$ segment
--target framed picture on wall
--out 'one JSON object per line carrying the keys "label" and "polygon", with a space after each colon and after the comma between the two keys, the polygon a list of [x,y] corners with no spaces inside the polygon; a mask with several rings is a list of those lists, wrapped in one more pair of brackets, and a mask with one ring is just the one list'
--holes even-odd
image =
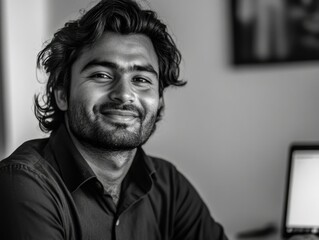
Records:
{"label": "framed picture on wall", "polygon": [[233,41],[233,62],[236,64],[254,64],[283,62],[313,60],[319,60],[319,0],[231,0],[231,6]]}

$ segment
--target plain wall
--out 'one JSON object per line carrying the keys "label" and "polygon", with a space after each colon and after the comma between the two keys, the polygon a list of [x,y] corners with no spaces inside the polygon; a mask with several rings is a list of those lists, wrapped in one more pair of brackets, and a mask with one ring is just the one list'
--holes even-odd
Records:
{"label": "plain wall", "polygon": [[2,37],[3,57],[3,79],[4,99],[5,123],[6,149],[4,152],[0,152],[0,156],[7,155],[13,151],[19,145],[26,140],[36,136],[43,136],[38,129],[38,124],[33,113],[33,98],[34,94],[40,91],[42,87],[37,80],[36,63],[37,52],[41,50],[43,42],[45,41],[45,33],[47,26],[46,14],[47,10],[45,0],[30,0],[26,1],[22,0],[3,0],[1,18],[4,20],[1,22],[3,29]]}
{"label": "plain wall", "polygon": [[[233,68],[230,64],[231,41],[227,0],[221,0],[151,0],[143,3],[151,6],[168,25],[183,55],[182,77],[188,81],[188,85],[180,89],[170,89],[165,93],[166,109],[164,120],[160,122],[157,131],[145,147],[148,153],[165,158],[173,162],[195,185],[209,207],[213,216],[225,226],[227,232],[232,233],[242,230],[261,226],[269,222],[281,223],[288,146],[294,141],[319,141],[319,99],[318,62],[274,65],[259,67]],[[14,1],[6,0],[8,5],[20,4],[16,9],[7,9],[7,70],[6,86],[7,90],[7,100],[6,109],[8,141],[6,155],[27,139],[44,136],[37,128],[37,123],[32,112],[32,96],[42,86],[37,83],[35,76],[35,58],[37,51],[42,46],[40,42],[47,38],[68,19],[79,15],[78,9],[93,5],[89,0],[46,0]],[[19,10],[19,14],[12,13]]]}
{"label": "plain wall", "polygon": [[[2,61],[4,60],[3,53],[3,46],[2,41],[3,41],[1,33],[3,33],[2,28],[3,28],[3,24],[0,24],[0,152],[1,153],[3,153],[5,146],[5,138],[6,138],[5,134],[4,125],[5,125],[4,120],[4,114],[5,116],[4,109],[4,104],[5,98],[3,95],[4,92],[3,81],[1,81],[4,77],[3,72],[3,63]],[[3,5],[2,2],[0,2],[0,13],[2,13],[2,9]],[[3,18],[1,17],[4,15],[0,15],[0,23],[3,22]],[[0,155],[1,158],[1,154]]]}

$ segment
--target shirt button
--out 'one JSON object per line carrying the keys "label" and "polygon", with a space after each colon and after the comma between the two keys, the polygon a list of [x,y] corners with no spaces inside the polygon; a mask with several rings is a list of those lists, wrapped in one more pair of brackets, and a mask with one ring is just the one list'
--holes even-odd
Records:
{"label": "shirt button", "polygon": [[119,226],[120,222],[119,218],[118,220],[117,218],[116,225],[117,226]]}

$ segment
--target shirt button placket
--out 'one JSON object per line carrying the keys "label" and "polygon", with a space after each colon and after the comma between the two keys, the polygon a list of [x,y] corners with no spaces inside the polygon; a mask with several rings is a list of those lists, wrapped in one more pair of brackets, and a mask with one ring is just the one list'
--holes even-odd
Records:
{"label": "shirt button placket", "polygon": [[114,229],[115,233],[115,239],[118,240],[120,239],[119,228],[120,221],[119,218],[117,218],[115,224],[115,231]]}

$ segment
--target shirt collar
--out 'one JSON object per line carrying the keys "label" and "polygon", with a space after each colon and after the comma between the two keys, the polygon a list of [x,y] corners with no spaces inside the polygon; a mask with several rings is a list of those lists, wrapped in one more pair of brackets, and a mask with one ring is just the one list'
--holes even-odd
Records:
{"label": "shirt collar", "polygon": [[56,131],[52,132],[49,142],[50,148],[56,162],[62,178],[71,193],[77,189],[83,184],[89,180],[96,177],[94,173],[73,143],[69,134],[64,124],[62,124]]}
{"label": "shirt collar", "polygon": [[122,213],[124,211],[132,205],[151,191],[153,185],[153,181],[156,180],[156,170],[153,162],[151,158],[147,156],[141,148],[138,148],[134,159],[129,171],[125,177],[122,183],[122,189],[118,213]]}
{"label": "shirt collar", "polygon": [[[59,171],[63,180],[68,188],[70,192],[73,192],[86,182],[92,179],[97,179],[93,171],[77,149],[74,144],[64,124],[62,124],[59,128],[51,134],[49,142],[49,148],[45,149],[51,149],[53,155]],[[151,187],[143,184],[147,178],[150,180],[154,176],[156,171],[153,162],[144,152],[142,148],[138,148],[130,172],[137,177],[140,187],[146,190]],[[150,183],[150,181],[146,181]]]}

